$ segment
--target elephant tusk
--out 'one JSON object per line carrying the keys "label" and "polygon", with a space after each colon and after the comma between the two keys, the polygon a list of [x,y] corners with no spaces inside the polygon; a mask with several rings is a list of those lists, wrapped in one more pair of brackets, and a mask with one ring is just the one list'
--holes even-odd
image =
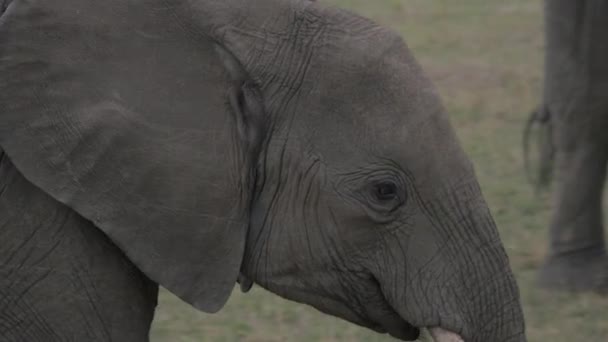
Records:
{"label": "elephant tusk", "polygon": [[429,328],[430,333],[433,338],[434,342],[464,342],[464,340],[457,334],[443,329],[438,327],[434,328]]}

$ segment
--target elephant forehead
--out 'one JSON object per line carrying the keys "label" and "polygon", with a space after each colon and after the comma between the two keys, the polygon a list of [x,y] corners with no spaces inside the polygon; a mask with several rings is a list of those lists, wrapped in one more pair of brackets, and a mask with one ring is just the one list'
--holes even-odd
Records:
{"label": "elephant forehead", "polygon": [[[382,31],[370,37],[363,39],[348,38],[339,46],[324,52],[327,56],[318,59],[318,64],[311,66],[316,82],[310,95],[316,100],[308,102],[319,104],[316,112],[324,116],[320,120],[324,125],[328,125],[326,114],[331,114],[330,120],[342,127],[350,125],[386,133],[387,131],[402,128],[424,119],[429,113],[436,112],[441,105],[437,92],[401,38],[390,32]],[[361,46],[356,43],[360,41],[365,42]]]}
{"label": "elephant forehead", "polygon": [[313,141],[326,142],[328,146],[343,149],[345,144],[357,148],[393,150],[400,153],[414,140],[425,140],[429,142],[441,140],[446,128],[447,118],[439,97],[435,89],[415,62],[399,55],[393,55],[379,60],[374,64],[353,71],[340,69],[325,73],[321,79],[321,85],[310,95],[314,97],[305,108],[306,114],[301,117],[310,126],[309,133],[316,137]]}
{"label": "elephant forehead", "polygon": [[[389,159],[418,175],[417,179],[423,181],[451,177],[445,171],[458,169],[469,170],[466,159],[461,150],[452,127],[436,90],[415,61],[400,53],[397,48],[366,69],[358,69],[351,73],[340,70],[334,71],[337,78],[331,78],[329,71],[325,76],[329,81],[317,90],[318,100],[311,101],[312,105],[306,106],[307,114],[301,116],[308,126],[306,134],[312,136],[312,141],[326,161],[338,169],[351,169],[363,166],[377,158]],[[345,82],[335,81],[344,75]]]}

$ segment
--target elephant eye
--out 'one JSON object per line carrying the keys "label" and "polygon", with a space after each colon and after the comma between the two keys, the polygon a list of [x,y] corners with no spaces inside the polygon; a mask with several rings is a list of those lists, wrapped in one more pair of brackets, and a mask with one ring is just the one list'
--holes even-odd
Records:
{"label": "elephant eye", "polygon": [[391,213],[404,204],[406,197],[404,192],[394,181],[381,181],[372,183],[370,194],[371,199],[370,204],[374,211],[381,213]]}
{"label": "elephant eye", "polygon": [[335,184],[335,188],[341,198],[355,205],[357,209],[363,209],[364,213],[375,222],[383,224],[389,223],[395,220],[405,212],[399,209],[404,208],[409,197],[406,177],[402,174],[400,169],[385,167],[379,167],[374,164],[374,168],[370,168],[357,172],[351,172],[343,174],[344,178]]}
{"label": "elephant eye", "polygon": [[398,197],[396,184],[389,182],[383,182],[375,185],[374,188],[375,196],[378,201],[391,201],[397,199]]}

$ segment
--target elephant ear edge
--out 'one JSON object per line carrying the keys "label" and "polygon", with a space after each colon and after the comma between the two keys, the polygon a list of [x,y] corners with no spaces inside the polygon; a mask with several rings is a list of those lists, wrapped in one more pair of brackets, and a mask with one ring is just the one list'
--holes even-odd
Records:
{"label": "elephant ear edge", "polygon": [[[194,44],[173,19],[148,9],[148,16],[132,11],[126,3],[67,0],[59,4],[44,2],[13,2],[0,21],[0,105],[0,146],[26,179],[100,228],[148,277],[198,309],[212,314],[222,308],[234,288],[241,267],[249,218],[249,200],[255,175],[253,168],[265,135],[266,120],[259,91],[248,79],[238,60],[210,38]],[[108,27],[103,18],[119,17],[125,19]]]}

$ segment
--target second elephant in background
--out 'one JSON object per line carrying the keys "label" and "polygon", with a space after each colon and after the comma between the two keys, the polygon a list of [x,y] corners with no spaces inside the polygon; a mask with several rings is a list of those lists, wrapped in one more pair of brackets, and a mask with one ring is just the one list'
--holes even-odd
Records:
{"label": "second elephant in background", "polygon": [[531,117],[530,124],[538,122],[548,130],[544,151],[545,163],[541,167],[541,183],[547,179],[547,172],[555,175],[555,189],[549,237],[550,241],[548,254],[540,272],[540,286],[547,288],[571,291],[608,291],[608,257],[606,253],[602,211],[602,201],[608,155],[608,0],[545,0],[545,35],[546,43],[543,106]]}

